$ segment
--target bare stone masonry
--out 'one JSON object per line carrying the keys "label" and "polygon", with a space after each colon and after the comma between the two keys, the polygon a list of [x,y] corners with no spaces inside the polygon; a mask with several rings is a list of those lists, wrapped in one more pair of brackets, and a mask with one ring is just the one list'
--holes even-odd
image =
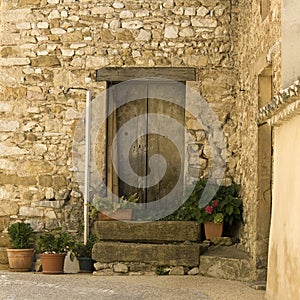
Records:
{"label": "bare stone masonry", "polygon": [[[157,268],[169,268],[169,275],[182,275],[199,266],[200,248],[200,225],[196,222],[170,221],[159,221],[148,223],[128,223],[116,221],[96,221],[94,229],[99,241],[93,246],[92,257],[95,261],[95,275],[103,275],[121,273],[133,275],[138,275],[153,273],[157,272]],[[190,273],[196,274],[195,270]]]}
{"label": "bare stone masonry", "polygon": [[[208,102],[220,120],[227,144],[226,172],[224,182],[230,184],[232,180],[242,184],[244,207],[244,224],[239,233],[242,248],[251,254],[257,263],[255,276],[265,276],[268,238],[259,222],[257,200],[258,161],[257,156],[257,123],[256,114],[258,107],[257,77],[267,65],[266,56],[280,35],[280,0],[271,1],[271,13],[263,21],[260,12],[259,1],[211,0],[168,0],[148,1],[126,0],[122,1],[56,0],[2,0],[0,21],[0,213],[1,231],[5,231],[10,222],[26,220],[38,231],[61,226],[65,229],[77,231],[83,221],[83,196],[75,179],[72,156],[72,144],[76,125],[85,108],[85,93],[81,91],[64,92],[70,87],[84,87],[93,91],[94,97],[106,88],[105,82],[96,82],[96,70],[107,67],[137,68],[172,67],[195,67],[197,80],[193,82],[188,81],[186,86],[195,88]],[[191,175],[204,177],[209,174],[211,155],[207,137],[204,131],[186,114],[186,127],[196,140],[196,145],[190,152],[188,171]],[[274,50],[271,54],[274,92],[280,90],[280,51]],[[200,170],[194,163],[200,159]],[[271,35],[266,37],[267,27]],[[265,219],[265,210],[260,215]]]}
{"label": "bare stone masonry", "polygon": [[[71,230],[77,230],[82,218],[82,196],[73,175],[71,150],[74,126],[84,110],[85,94],[78,92],[64,94],[62,86],[66,89],[73,86],[90,88],[96,96],[102,89],[102,85],[95,81],[96,70],[107,66],[114,67],[196,67],[197,78],[201,78],[198,87],[200,93],[214,104],[214,109],[224,126],[226,135],[233,148],[237,140],[234,127],[228,124],[235,123],[234,92],[236,77],[232,55],[232,44],[233,28],[230,20],[231,10],[230,1],[172,1],[109,1],[93,3],[89,1],[56,1],[22,0],[15,4],[9,1],[3,0],[1,8],[0,91],[1,98],[0,149],[1,162],[0,170],[3,181],[4,196],[0,204],[2,217],[12,216],[11,211],[7,206],[13,200],[14,218],[29,221],[36,229],[46,228],[50,229],[60,225]],[[207,144],[207,136],[199,134],[199,129],[191,127],[191,133],[195,135],[199,148],[195,150],[195,156],[200,155],[204,161],[202,170],[193,170],[193,156],[190,161],[190,172],[205,175],[208,171],[210,154],[206,153],[202,155],[202,144]],[[228,179],[235,174],[236,159],[229,157]],[[48,201],[47,212],[37,206]],[[58,177],[61,184],[53,184]],[[231,111],[231,122],[226,116]],[[62,200],[59,205],[51,205]]]}

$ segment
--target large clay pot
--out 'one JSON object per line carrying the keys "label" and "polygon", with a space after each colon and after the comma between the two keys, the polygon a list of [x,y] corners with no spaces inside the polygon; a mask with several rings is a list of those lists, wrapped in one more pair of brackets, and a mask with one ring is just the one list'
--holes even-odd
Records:
{"label": "large clay pot", "polygon": [[98,213],[98,220],[100,221],[119,220],[131,220],[132,218],[132,209],[119,209],[114,212],[103,211]]}
{"label": "large clay pot", "polygon": [[41,261],[42,265],[42,272],[45,274],[59,274],[63,273],[65,254],[54,254],[50,253],[52,254],[40,254]]}
{"label": "large clay pot", "polygon": [[7,249],[7,253],[9,264],[9,266],[11,271],[21,272],[30,271],[30,270],[32,266],[34,253],[34,249]]}
{"label": "large clay pot", "polygon": [[218,224],[217,224],[213,222],[206,222],[204,225],[204,227],[206,239],[212,239],[210,238],[220,237],[222,236],[223,228],[223,222]]}

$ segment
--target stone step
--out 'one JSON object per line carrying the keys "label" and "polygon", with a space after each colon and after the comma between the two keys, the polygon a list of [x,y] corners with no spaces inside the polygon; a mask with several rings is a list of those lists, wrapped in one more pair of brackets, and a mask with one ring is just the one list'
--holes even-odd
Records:
{"label": "stone step", "polygon": [[95,244],[93,248],[92,257],[95,261],[102,263],[123,262],[135,262],[148,263],[157,266],[199,266],[200,248],[199,244],[188,243],[174,244],[151,244],[131,243],[102,241]]}
{"label": "stone step", "polygon": [[241,251],[237,249],[233,246],[218,246],[216,247],[211,247],[204,253],[200,257],[200,274],[204,276],[230,280],[234,280],[249,281],[253,280],[253,273],[254,267],[250,258],[246,253]]}
{"label": "stone step", "polygon": [[200,240],[200,226],[197,222],[187,221],[160,221],[139,223],[114,221],[96,221],[94,227],[96,236],[102,241],[113,241],[142,242],[164,243],[165,242],[182,242],[187,241],[196,242]]}

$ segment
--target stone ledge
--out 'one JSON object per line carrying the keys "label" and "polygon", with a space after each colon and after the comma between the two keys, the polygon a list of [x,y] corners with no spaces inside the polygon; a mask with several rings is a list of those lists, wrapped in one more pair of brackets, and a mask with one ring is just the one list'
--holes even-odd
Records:
{"label": "stone ledge", "polygon": [[103,263],[109,263],[118,261],[129,262],[135,262],[148,263],[157,266],[164,266],[168,265],[177,266],[199,266],[200,248],[199,244],[181,244],[177,245],[169,244],[138,244],[132,243],[110,242],[100,242],[95,244],[93,248],[92,257],[95,261]]}
{"label": "stone ledge", "polygon": [[222,247],[213,247],[207,251],[207,252],[200,256],[200,274],[204,276],[212,277],[216,278],[232,280],[249,281],[253,280],[254,276],[253,271],[254,269],[249,256],[245,253],[235,248],[234,246],[230,247]]}
{"label": "stone ledge", "polygon": [[115,221],[99,221],[95,223],[95,233],[100,240],[105,241],[125,241],[129,242],[134,241],[144,241],[157,243],[178,241],[180,242],[189,241],[196,242],[200,240],[200,227],[197,222],[173,221],[160,221],[145,223],[130,223]]}

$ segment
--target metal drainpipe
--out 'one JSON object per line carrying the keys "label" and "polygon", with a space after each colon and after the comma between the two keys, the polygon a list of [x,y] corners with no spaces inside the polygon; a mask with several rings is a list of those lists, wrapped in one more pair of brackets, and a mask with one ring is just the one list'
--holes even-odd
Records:
{"label": "metal drainpipe", "polygon": [[86,117],[85,124],[85,165],[84,188],[84,244],[86,244],[89,236],[89,194],[90,176],[89,172],[90,154],[90,133],[91,111],[91,100],[92,92],[86,88],[78,87],[71,87],[64,91],[64,87],[61,87],[63,91],[64,94],[67,94],[71,89],[74,90],[85,90],[86,92],[86,110],[85,119]]}
{"label": "metal drainpipe", "polygon": [[85,178],[84,187],[85,185],[84,192],[84,244],[86,244],[89,236],[89,196],[90,174],[89,170],[90,171],[89,167],[90,161],[90,126],[91,112],[90,108],[91,98],[91,91],[87,89],[86,96],[86,112],[85,133]]}

